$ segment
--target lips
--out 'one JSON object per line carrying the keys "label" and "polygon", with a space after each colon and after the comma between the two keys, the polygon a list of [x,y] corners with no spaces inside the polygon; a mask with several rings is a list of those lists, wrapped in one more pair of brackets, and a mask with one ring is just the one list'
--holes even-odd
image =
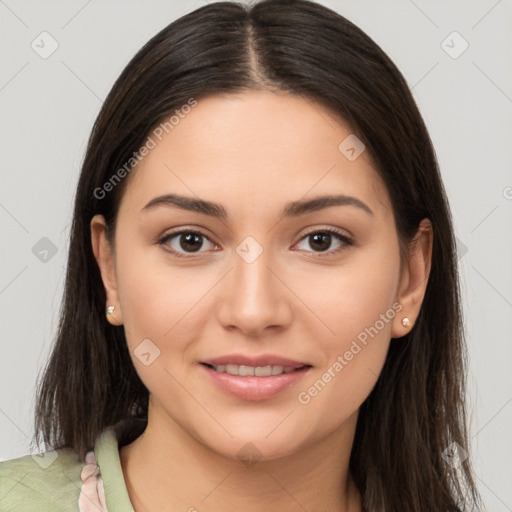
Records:
{"label": "lips", "polygon": [[309,372],[312,367],[309,363],[289,359],[281,356],[267,354],[254,357],[237,354],[234,354],[208,359],[199,364],[211,382],[215,384],[217,388],[230,395],[242,400],[255,401],[270,399],[287,389],[293,386]]}

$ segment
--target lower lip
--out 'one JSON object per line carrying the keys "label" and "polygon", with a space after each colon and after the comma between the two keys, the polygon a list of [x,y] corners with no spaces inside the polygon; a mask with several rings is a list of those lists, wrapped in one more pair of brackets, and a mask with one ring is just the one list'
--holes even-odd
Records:
{"label": "lower lip", "polygon": [[220,389],[240,399],[245,400],[259,401],[271,398],[281,392],[297,383],[311,368],[310,366],[299,369],[289,373],[284,373],[279,375],[264,377],[248,376],[244,377],[216,371],[205,364],[199,364],[203,369]]}

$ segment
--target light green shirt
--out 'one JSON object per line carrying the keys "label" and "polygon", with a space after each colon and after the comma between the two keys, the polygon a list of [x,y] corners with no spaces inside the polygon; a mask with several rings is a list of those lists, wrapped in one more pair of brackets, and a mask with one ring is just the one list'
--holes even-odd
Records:
{"label": "light green shirt", "polygon": [[[78,504],[82,488],[81,472],[86,463],[79,460],[78,454],[69,448],[65,448],[39,455],[28,455],[5,461],[0,463],[0,512],[78,512],[80,509]],[[119,457],[118,441],[113,430],[109,427],[99,437],[94,448],[94,453],[104,486],[107,512],[133,512],[133,507],[129,499]]]}

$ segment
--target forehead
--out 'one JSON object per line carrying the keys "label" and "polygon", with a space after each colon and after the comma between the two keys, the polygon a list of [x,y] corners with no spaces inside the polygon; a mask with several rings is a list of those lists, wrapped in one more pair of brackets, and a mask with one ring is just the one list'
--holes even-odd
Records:
{"label": "forehead", "polygon": [[170,116],[148,134],[152,147],[131,173],[121,206],[139,210],[156,195],[174,192],[205,198],[215,197],[215,201],[224,204],[227,211],[258,205],[262,208],[281,208],[283,204],[304,197],[335,193],[356,196],[366,203],[373,203],[372,209],[390,210],[389,197],[368,152],[364,151],[354,160],[349,159],[343,151],[348,142],[356,141],[348,124],[317,103],[297,95],[257,91],[248,91],[243,93],[211,96],[199,99],[194,107],[181,110]]}

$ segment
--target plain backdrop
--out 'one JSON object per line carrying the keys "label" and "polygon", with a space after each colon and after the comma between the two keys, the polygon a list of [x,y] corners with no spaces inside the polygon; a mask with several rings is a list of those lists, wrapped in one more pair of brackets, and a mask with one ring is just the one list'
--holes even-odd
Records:
{"label": "plain backdrop", "polygon": [[[46,361],[55,336],[67,258],[69,230],[75,190],[88,136],[104,98],[128,61],[146,41],[172,21],[207,1],[108,1],[90,0],[56,1],[0,0],[1,40],[0,97],[1,113],[0,272],[0,459],[4,460],[28,454],[32,435],[35,381]],[[470,360],[468,396],[473,451],[478,484],[490,512],[512,511],[512,335],[512,0],[395,0],[391,1],[335,0],[321,2],[356,23],[390,55],[409,83],[433,139],[452,210],[458,242]]]}

